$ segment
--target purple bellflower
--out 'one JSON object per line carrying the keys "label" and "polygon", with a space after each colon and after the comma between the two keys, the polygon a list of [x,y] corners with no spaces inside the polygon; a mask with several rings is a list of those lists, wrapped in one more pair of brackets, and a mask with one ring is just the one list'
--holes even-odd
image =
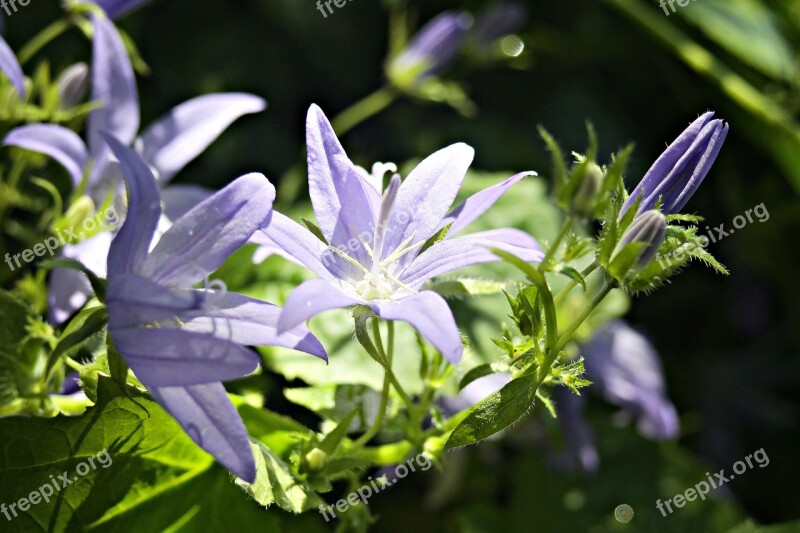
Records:
{"label": "purple bellflower", "polygon": [[580,470],[591,473],[596,471],[599,465],[599,455],[595,445],[594,433],[585,416],[585,398],[577,395],[565,387],[560,386],[553,389],[553,401],[558,418],[560,430],[563,438],[563,448],[558,451],[552,450],[552,462],[555,467],[563,471],[571,471]]}
{"label": "purple bellflower", "polygon": [[527,21],[528,13],[527,7],[521,2],[512,1],[498,3],[489,7],[477,17],[475,25],[472,31],[472,38],[478,46],[487,47],[493,44],[497,39],[513,33],[524,27]]}
{"label": "purple bellflower", "polygon": [[26,94],[25,87],[25,80],[23,71],[14,53],[4,39],[0,36],[0,72],[4,73],[13,84],[20,99],[24,99]]}
{"label": "purple bellflower", "polygon": [[[454,318],[444,299],[434,292],[420,289],[427,280],[469,265],[499,261],[489,248],[502,248],[529,262],[541,261],[542,255],[535,240],[524,232],[513,229],[501,229],[452,238],[490,207],[508,188],[527,174],[520,174],[472,196],[448,216],[447,212],[455,198],[474,155],[473,149],[465,144],[455,144],[428,157],[403,181],[395,174],[384,192],[382,169],[370,178],[365,177],[348,158],[327,118],[317,106],[311,106],[307,119],[307,144],[310,194],[317,221],[325,242],[306,229],[279,213],[274,213],[272,221],[264,231],[269,240],[320,277],[302,284],[289,296],[279,322],[280,331],[291,329],[325,310],[361,305],[369,306],[376,315],[390,321],[409,322],[450,361],[456,363],[462,355],[463,345]],[[423,247],[431,237],[449,224],[448,237],[422,251]]]}
{"label": "purple bellflower", "polygon": [[607,401],[621,407],[625,413],[638,419],[637,427],[640,433],[649,438],[659,440],[674,438],[678,434],[679,426],[676,409],[668,399],[660,361],[657,352],[647,338],[620,320],[614,320],[596,333],[584,346],[586,377],[595,384],[588,390],[600,393]]}
{"label": "purple bellflower", "polygon": [[261,358],[245,346],[272,345],[297,349],[327,360],[324,348],[302,325],[278,334],[279,307],[226,291],[193,288],[216,270],[229,255],[248,241],[252,234],[270,220],[275,189],[263,175],[251,174],[238,179],[182,216],[153,244],[161,213],[161,199],[156,179],[140,156],[109,135],[107,141],[119,161],[128,186],[128,216],[112,243],[108,256],[107,306],[109,317],[109,332],[114,344],[137,377],[148,389],[156,401],[176,419],[193,440],[237,476],[251,483],[255,480],[255,464],[245,427],[220,382],[243,377],[256,369]]}
{"label": "purple bellflower", "polygon": [[[261,111],[265,108],[265,101],[253,95],[233,93],[201,96],[179,105],[137,137],[140,124],[140,111],[134,73],[122,40],[112,22],[103,16],[92,15],[93,29],[92,100],[102,102],[103,107],[90,113],[88,124],[88,146],[71,129],[49,124],[35,124],[20,127],[10,131],[2,143],[46,154],[64,166],[71,176],[74,185],[80,184],[84,173],[88,172],[88,192],[97,206],[101,205],[109,193],[121,184],[121,175],[100,132],[107,132],[128,145],[132,145],[156,175],[160,186],[165,187],[180,170],[199,155],[233,122],[244,115]],[[85,276],[75,271],[58,269],[53,271],[50,286],[50,320],[60,324],[85,302],[91,291]],[[165,219],[175,219],[212,193],[192,184],[166,187],[162,196],[166,206]],[[101,268],[94,273],[102,277],[110,238],[101,234],[83,243],[82,247],[64,246],[62,254],[87,264],[99,264]]]}
{"label": "purple bellflower", "polygon": [[91,2],[100,6],[111,19],[117,19],[137,9],[144,4],[149,2],[149,0],[94,0]]}
{"label": "purple bellflower", "polygon": [[447,11],[433,19],[421,29],[412,39],[408,45],[398,56],[391,60],[388,66],[389,77],[400,86],[412,86],[431,76],[437,75],[447,68],[456,56],[463,43],[472,22],[471,16],[465,12]]}
{"label": "purple bellflower", "polygon": [[666,215],[677,213],[682,209],[703,182],[721,149],[730,127],[720,119],[713,119],[714,112],[707,112],[694,121],[663,153],[650,168],[623,206],[621,212],[622,216],[641,196],[641,201],[637,210],[637,215],[655,208],[659,200],[662,200],[661,211]]}

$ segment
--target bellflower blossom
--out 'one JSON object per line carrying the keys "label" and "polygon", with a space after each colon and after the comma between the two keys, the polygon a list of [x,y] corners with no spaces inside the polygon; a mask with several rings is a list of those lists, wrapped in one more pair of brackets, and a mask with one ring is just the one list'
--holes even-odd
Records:
{"label": "bellflower blossom", "polygon": [[25,80],[23,71],[14,53],[4,39],[0,36],[0,72],[4,73],[13,84],[20,99],[24,99],[26,94],[25,87]]}
{"label": "bellflower blossom", "polygon": [[[112,22],[103,16],[92,15],[93,31],[92,100],[102,102],[103,107],[90,113],[88,121],[88,147],[73,131],[57,125],[45,124],[26,125],[12,130],[4,140],[4,144],[16,146],[46,154],[64,166],[71,176],[74,186],[81,182],[84,172],[88,172],[88,192],[97,206],[101,204],[112,189],[120,184],[119,171],[100,132],[108,132],[127,145],[132,144],[158,178],[159,183],[163,188],[187,164],[197,157],[233,122],[244,115],[265,109],[265,101],[253,95],[232,93],[201,96],[181,104],[156,122],[137,138],[140,122],[139,102],[133,69],[121,38]],[[91,291],[87,281],[79,272],[61,269],[53,271],[50,286],[50,319],[55,323],[62,322],[85,302]],[[167,219],[175,219],[211,194],[199,186],[179,185],[166,188],[163,194]],[[64,256],[76,259],[86,264],[100,264],[100,270],[94,272],[102,278],[110,235],[101,234],[76,246],[66,246],[62,251]]]}
{"label": "bellflower blossom", "polygon": [[660,440],[675,437],[679,430],[677,411],[667,396],[660,360],[654,347],[644,336],[623,322],[615,319],[597,333],[584,345],[586,377],[595,384],[589,390],[600,393],[606,400],[623,408],[624,412],[638,419],[637,429],[648,438]]}
{"label": "bellflower blossom", "polygon": [[[456,363],[463,352],[462,342],[452,314],[445,300],[437,293],[420,289],[427,280],[466,266],[500,260],[490,251],[491,247],[502,248],[527,261],[540,261],[542,256],[535,239],[516,229],[501,229],[452,238],[490,207],[508,188],[527,174],[520,174],[472,196],[448,216],[447,212],[454,200],[473,158],[474,150],[465,144],[455,144],[428,157],[401,183],[399,175],[394,175],[382,195],[382,169],[369,179],[363,176],[347,157],[328,120],[318,106],[311,106],[307,120],[307,144],[310,194],[318,225],[326,242],[283,215],[275,213],[265,233],[269,240],[320,277],[302,284],[289,296],[279,322],[280,331],[290,329],[326,310],[361,305],[369,306],[376,315],[390,321],[409,322],[450,361]],[[434,234],[449,225],[448,237],[422,251],[423,246]]]}
{"label": "bellflower blossom", "polygon": [[642,198],[637,211],[637,215],[654,208],[660,198],[662,202],[661,211],[667,215],[677,213],[683,208],[702,183],[716,159],[727,135],[729,126],[720,119],[713,119],[714,112],[707,112],[694,121],[662,154],[650,168],[623,206],[620,215],[624,214],[640,197]]}
{"label": "bellflower blossom", "polygon": [[95,0],[86,3],[93,3],[101,7],[110,19],[117,19],[137,9],[144,4],[149,2],[149,0]]}
{"label": "bellflower blossom", "polygon": [[491,6],[478,16],[472,32],[472,38],[478,46],[487,47],[493,44],[498,39],[515,32],[526,25],[528,14],[528,9],[523,3],[514,1],[497,3]]}
{"label": "bellflower blossom", "polygon": [[237,476],[249,482],[255,480],[255,463],[244,426],[220,381],[239,378],[256,370],[260,357],[245,346],[272,345],[297,349],[327,360],[324,348],[303,326],[278,334],[276,327],[279,315],[278,307],[239,294],[193,288],[217,269],[230,254],[247,242],[253,233],[269,221],[276,190],[262,174],[251,174],[238,179],[182,216],[152,245],[161,214],[161,198],[155,177],[142,159],[119,141],[109,136],[108,143],[119,161],[128,186],[128,216],[113,241],[108,256],[107,304],[111,339],[137,377],[148,389],[156,401],[166,409],[195,441]]}
{"label": "bellflower blossom", "polygon": [[472,22],[471,16],[464,12],[447,11],[439,15],[423,27],[412,39],[408,45],[398,56],[391,60],[388,66],[388,74],[393,81],[401,86],[407,86],[416,84],[431,76],[441,73],[453,60],[461,47]]}

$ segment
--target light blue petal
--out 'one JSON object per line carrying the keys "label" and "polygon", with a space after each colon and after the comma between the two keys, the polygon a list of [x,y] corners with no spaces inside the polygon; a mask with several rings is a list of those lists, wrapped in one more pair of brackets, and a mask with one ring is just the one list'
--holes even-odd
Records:
{"label": "light blue petal", "polygon": [[147,260],[141,272],[145,276],[167,286],[188,287],[204,279],[216,270],[232,253],[245,244],[250,238],[269,219],[276,190],[264,175],[255,173],[241,177],[194,208],[179,219],[164,233]]}
{"label": "light blue petal", "polygon": [[175,174],[204,151],[218,136],[236,120],[244,115],[259,112],[265,109],[267,103],[262,99],[253,95],[238,93],[214,94],[198,97],[179,105],[147,129],[137,142],[137,147],[144,159],[155,171],[156,176],[162,185],[172,179]]}
{"label": "light blue petal", "polygon": [[3,38],[0,36],[0,71],[4,73],[8,76],[15,88],[20,99],[24,99],[26,95],[24,74],[18,61],[14,53]]}
{"label": "light blue petal", "polygon": [[250,483],[255,481],[256,473],[255,460],[252,453],[247,432],[240,417],[221,383],[212,383],[186,387],[148,387],[154,399],[174,417],[186,432],[198,445],[211,454],[224,466],[238,477]]}
{"label": "light blue petal", "polygon": [[33,124],[13,129],[3,140],[3,145],[10,145],[45,154],[51,157],[61,164],[68,171],[72,178],[73,185],[76,186],[80,183],[89,158],[88,152],[84,143],[76,133],[64,127],[48,124]]}
{"label": "light blue petal", "polygon": [[349,307],[364,302],[347,294],[340,289],[321,279],[313,279],[303,283],[294,290],[288,297],[278,322],[278,331],[288,331],[298,326],[319,313],[329,310]]}

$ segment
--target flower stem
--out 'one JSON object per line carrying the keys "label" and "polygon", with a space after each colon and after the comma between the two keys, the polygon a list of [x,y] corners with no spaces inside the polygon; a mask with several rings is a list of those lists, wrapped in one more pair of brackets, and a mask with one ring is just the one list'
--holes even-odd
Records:
{"label": "flower stem", "polygon": [[603,288],[584,309],[578,317],[558,339],[558,341],[551,351],[557,356],[558,352],[571,340],[572,336],[575,332],[610,292],[615,287],[610,283],[606,283]]}
{"label": "flower stem", "polygon": [[573,216],[568,216],[565,220],[558,234],[548,249],[539,266],[539,271],[543,273],[547,271],[548,264],[553,258],[562,241],[567,234],[571,227],[573,222]]}
{"label": "flower stem", "polygon": [[[384,380],[382,389],[380,405],[376,417],[371,426],[366,432],[353,443],[353,448],[358,448],[362,447],[372,439],[380,430],[385,417],[385,413],[388,402],[389,391],[391,382],[388,371],[385,371]],[[386,354],[389,365],[392,363],[394,338],[394,327],[392,322],[389,322],[389,332],[388,349]],[[384,351],[381,346],[378,351]],[[377,325],[377,319],[373,324]]]}
{"label": "flower stem", "polygon": [[393,102],[398,94],[392,86],[384,86],[362,99],[352,105],[337,115],[331,122],[334,129],[339,136],[343,135],[359,124],[383,110]]}
{"label": "flower stem", "polygon": [[19,62],[22,66],[43,48],[67,30],[72,26],[72,20],[65,18],[56,21],[46,27],[25,45],[20,51],[18,55]]}

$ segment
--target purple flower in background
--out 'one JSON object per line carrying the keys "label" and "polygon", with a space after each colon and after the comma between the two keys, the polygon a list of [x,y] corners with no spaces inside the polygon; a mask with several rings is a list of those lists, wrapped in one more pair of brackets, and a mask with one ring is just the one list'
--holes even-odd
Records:
{"label": "purple flower in background", "polygon": [[464,12],[447,11],[434,18],[420,30],[412,39],[408,45],[398,56],[391,60],[388,66],[388,73],[393,82],[402,87],[413,86],[428,77],[439,74],[453,61],[461,46],[472,23],[472,19],[470,15]]}
{"label": "purple flower in background", "polygon": [[109,332],[113,342],[139,380],[195,441],[237,476],[249,482],[255,480],[255,465],[246,430],[220,381],[241,378],[257,368],[260,357],[245,346],[272,345],[297,349],[327,360],[324,349],[317,339],[301,326],[279,334],[276,329],[280,309],[270,304],[225,291],[193,288],[217,269],[230,254],[246,243],[253,233],[269,221],[275,189],[263,175],[251,174],[238,179],[179,218],[151,247],[161,215],[161,199],[156,179],[140,156],[109,135],[108,143],[121,164],[128,186],[128,216],[111,244],[108,259],[107,305],[109,316]]}
{"label": "purple flower in background", "polygon": [[142,5],[149,2],[149,0],[93,0],[93,2],[102,8],[110,18],[115,19],[121,17],[138,8]]}
{"label": "purple flower in background", "polygon": [[484,376],[473,381],[466,386],[455,396],[445,396],[440,398],[438,402],[444,415],[448,417],[452,416],[475,405],[501,389],[510,382],[511,378],[510,373],[504,372]]}
{"label": "purple flower in background", "polygon": [[475,25],[472,31],[472,37],[478,46],[485,47],[492,45],[498,39],[515,32],[526,25],[528,13],[527,7],[520,2],[503,2],[492,5],[481,14],[477,17]]}
{"label": "purple flower in background", "polygon": [[563,470],[570,471],[579,469],[588,472],[595,472],[599,465],[599,455],[594,443],[594,435],[591,427],[585,417],[585,398],[575,394],[566,387],[560,386],[553,389],[553,401],[558,418],[559,426],[563,439],[563,448],[560,453],[554,453],[553,462],[555,466]]}
{"label": "purple flower in background", "polygon": [[677,213],[682,209],[699,187],[713,164],[722,146],[728,132],[728,124],[719,119],[712,119],[715,113],[707,112],[692,123],[664,152],[652,166],[624,204],[621,211],[622,216],[636,201],[638,197],[642,198],[637,211],[637,215],[654,208],[660,199],[662,200],[661,211],[666,215]]}
{"label": "purple flower in background", "polygon": [[0,36],[0,72],[4,73],[13,84],[20,99],[25,98],[25,78],[21,67],[14,53],[3,38]]}
{"label": "purple flower in background", "polygon": [[[111,153],[100,132],[108,132],[127,145],[132,145],[156,175],[160,186],[165,187],[180,170],[199,155],[233,122],[244,115],[265,109],[265,101],[253,95],[233,93],[201,96],[181,104],[153,124],[139,138],[140,112],[134,73],[122,40],[112,22],[103,16],[92,16],[93,28],[92,100],[104,103],[103,107],[90,113],[88,124],[88,146],[71,129],[49,124],[34,124],[13,129],[2,143],[44,153],[54,159],[67,169],[75,186],[80,183],[84,174],[88,169],[88,192],[97,205],[101,205],[109,193],[121,184],[118,165],[112,161]],[[80,272],[63,270],[53,270],[50,286],[50,318],[53,323],[61,323],[84,303],[91,292],[88,282]],[[212,193],[207,190],[193,185],[178,185],[166,188],[163,193],[167,219],[175,219]],[[63,254],[83,262],[104,265],[110,238],[98,236],[82,248],[64,247]],[[95,274],[105,276],[102,266]]]}
{"label": "purple flower in background", "polygon": [[[310,194],[318,225],[326,242],[281,214],[274,213],[271,224],[264,231],[269,240],[320,277],[302,284],[289,296],[279,322],[280,330],[290,329],[325,310],[361,305],[369,306],[380,318],[409,322],[453,363],[460,359],[463,347],[453,316],[444,299],[433,291],[420,290],[424,283],[435,276],[474,264],[499,261],[489,248],[502,248],[528,261],[540,261],[542,255],[535,240],[520,230],[500,229],[451,239],[485,211],[512,185],[527,174],[520,174],[473,196],[447,217],[447,212],[454,200],[473,158],[474,150],[465,144],[452,145],[428,157],[402,182],[396,174],[383,193],[381,172],[368,179],[349,160],[323,112],[316,106],[311,106],[307,120],[307,142]],[[421,251],[424,244],[446,224],[451,224],[447,238]]]}
{"label": "purple flower in background", "polygon": [[600,393],[607,401],[620,407],[628,414],[638,419],[637,427],[642,434],[651,439],[669,439],[678,435],[679,425],[676,410],[667,396],[660,360],[654,347],[644,336],[623,322],[616,319],[596,333],[592,339],[584,345],[586,377],[594,383],[588,390]]}

